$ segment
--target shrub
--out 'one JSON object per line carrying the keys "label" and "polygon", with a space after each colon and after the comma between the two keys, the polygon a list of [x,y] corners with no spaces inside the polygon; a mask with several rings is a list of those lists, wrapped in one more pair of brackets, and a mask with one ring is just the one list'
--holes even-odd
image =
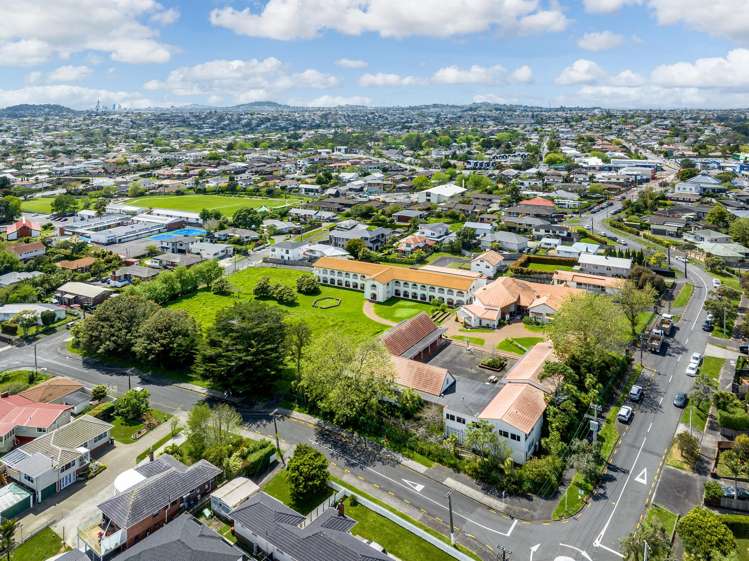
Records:
{"label": "shrub", "polygon": [[50,310],[45,310],[41,312],[40,317],[42,323],[46,328],[52,324],[56,321],[56,315],[54,311]]}
{"label": "shrub", "polygon": [[560,483],[564,465],[562,461],[559,457],[552,455],[548,455],[540,458],[533,457],[518,470],[522,481],[522,487],[525,492],[533,492],[537,493],[542,489],[547,486],[553,489],[557,489]]}
{"label": "shrub", "polygon": [[114,407],[116,414],[129,421],[134,421],[142,418],[149,408],[149,393],[146,389],[135,390],[129,390],[123,394],[114,401]]}
{"label": "shrub", "polygon": [[692,467],[696,464],[700,454],[700,448],[698,440],[687,432],[681,432],[676,436],[675,441],[685,461]]}
{"label": "shrub", "polygon": [[481,362],[481,365],[493,369],[500,370],[504,368],[507,364],[507,359],[503,357],[499,356],[493,356]]}
{"label": "shrub", "polygon": [[108,391],[106,386],[101,384],[93,387],[92,390],[92,399],[97,400],[95,401],[100,401],[106,398]]}
{"label": "shrub", "polygon": [[716,506],[720,504],[720,500],[723,496],[723,489],[717,481],[709,480],[705,482],[704,491],[704,503],[707,505]]}
{"label": "shrub", "polygon": [[265,276],[258,280],[253,290],[254,297],[257,299],[267,299],[272,297],[274,289],[269,277]]}
{"label": "shrub", "polygon": [[718,422],[722,427],[738,431],[749,431],[749,414],[742,412],[731,412],[719,410],[718,415]]}
{"label": "shrub", "polygon": [[329,476],[328,469],[328,462],[324,455],[307,444],[298,444],[292,457],[288,463],[286,472],[292,498],[296,500],[303,500],[308,497],[315,496],[325,488]]}
{"label": "shrub", "polygon": [[409,388],[405,388],[398,396],[398,403],[401,410],[406,417],[412,417],[423,407],[423,400],[417,392]]}
{"label": "shrub", "polygon": [[290,287],[280,284],[276,284],[273,288],[273,296],[278,303],[286,306],[293,305],[297,303],[297,297],[294,291]]}
{"label": "shrub", "polygon": [[271,458],[276,451],[273,445],[268,444],[255,451],[248,454],[243,467],[243,471],[246,476],[251,477],[259,475],[265,471],[269,465]]}
{"label": "shrub", "polygon": [[114,404],[113,402],[106,402],[98,405],[91,409],[88,414],[96,418],[106,421],[108,421],[112,419],[115,413]]}
{"label": "shrub", "polygon": [[3,334],[12,335],[17,335],[18,331],[18,326],[15,322],[7,321],[2,324],[1,330]]}
{"label": "shrub", "polygon": [[320,291],[317,279],[313,274],[304,274],[298,278],[296,282],[296,289],[300,294],[307,295],[311,295],[318,294]]}
{"label": "shrub", "polygon": [[211,293],[218,295],[230,295],[232,292],[232,286],[230,282],[226,278],[222,276],[217,279],[212,283],[211,288]]}

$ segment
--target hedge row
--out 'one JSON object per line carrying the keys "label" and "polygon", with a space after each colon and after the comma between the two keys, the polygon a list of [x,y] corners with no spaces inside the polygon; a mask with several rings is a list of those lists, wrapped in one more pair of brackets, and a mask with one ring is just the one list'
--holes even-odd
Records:
{"label": "hedge row", "polygon": [[742,539],[749,538],[749,515],[731,514],[721,514],[720,516],[721,520],[731,531],[736,538]]}
{"label": "hedge row", "polygon": [[526,266],[534,263],[541,264],[559,265],[568,266],[573,266],[577,264],[577,259],[571,258],[550,256],[532,255],[525,254],[515,261],[511,267],[513,269],[528,268]]}
{"label": "hedge row", "polygon": [[737,413],[734,413],[718,410],[718,421],[721,426],[730,429],[738,431],[749,431],[749,414],[741,412]]}
{"label": "hedge row", "polygon": [[271,458],[277,449],[269,442],[266,445],[248,455],[243,468],[245,475],[250,477],[259,475],[265,471],[270,463]]}
{"label": "hedge row", "polygon": [[605,246],[609,245],[610,240],[600,235],[594,233],[584,228],[578,228],[577,233],[585,237],[592,239]]}
{"label": "hedge row", "polygon": [[89,415],[102,420],[107,421],[111,420],[114,416],[114,402],[105,402],[97,405],[91,409],[88,413]]}

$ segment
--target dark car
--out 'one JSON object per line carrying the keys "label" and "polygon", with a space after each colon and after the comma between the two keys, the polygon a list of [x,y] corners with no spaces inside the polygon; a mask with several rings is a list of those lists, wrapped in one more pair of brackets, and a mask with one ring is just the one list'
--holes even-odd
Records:
{"label": "dark car", "polygon": [[702,326],[703,331],[710,332],[713,330],[713,326],[712,322],[706,321],[705,321]]}
{"label": "dark car", "polygon": [[678,392],[680,393],[675,394],[673,401],[673,405],[679,408],[683,408],[686,407],[688,400],[687,394],[682,392]]}

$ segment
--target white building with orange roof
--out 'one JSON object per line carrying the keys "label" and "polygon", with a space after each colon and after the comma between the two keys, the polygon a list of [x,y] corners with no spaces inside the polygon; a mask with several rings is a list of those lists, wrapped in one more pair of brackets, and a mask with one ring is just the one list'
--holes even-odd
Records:
{"label": "white building with orange roof", "polygon": [[462,442],[471,423],[485,420],[492,424],[498,434],[505,439],[512,453],[513,461],[522,465],[534,454],[540,443],[546,406],[546,396],[552,394],[556,388],[557,380],[547,378],[541,381],[541,375],[545,363],[554,359],[553,348],[550,342],[543,342],[534,346],[516,363],[500,383],[501,387],[489,402],[478,412],[462,407],[463,401],[453,400],[444,408],[444,426],[447,435],[454,435]]}
{"label": "white building with orange roof", "polygon": [[585,273],[577,271],[570,271],[558,270],[553,275],[552,280],[554,284],[561,285],[584,290],[591,292],[611,295],[617,293],[625,283],[625,279]]}
{"label": "white building with orange roof", "polygon": [[485,279],[464,275],[464,270],[453,273],[433,271],[328,257],[323,257],[314,263],[314,274],[321,284],[363,291],[368,300],[376,302],[384,302],[392,298],[401,298],[429,302],[434,299],[442,301],[451,306],[461,306],[472,301],[474,293],[484,284]]}
{"label": "white building with orange roof", "polygon": [[528,282],[510,277],[501,277],[476,291],[473,302],[464,305],[458,310],[457,318],[467,326],[476,328],[481,327],[489,327],[496,328],[501,321],[510,319],[514,315],[527,315],[537,321],[545,323],[554,315],[564,300],[582,291],[563,285],[553,285]]}
{"label": "white building with orange roof", "polygon": [[487,250],[471,260],[471,271],[481,273],[490,279],[495,277],[499,271],[504,268],[504,257],[499,253],[493,250]]}

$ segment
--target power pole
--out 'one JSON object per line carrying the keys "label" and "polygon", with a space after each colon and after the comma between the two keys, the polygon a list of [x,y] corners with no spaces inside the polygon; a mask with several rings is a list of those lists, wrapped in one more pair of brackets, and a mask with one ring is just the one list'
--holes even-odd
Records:
{"label": "power pole", "polygon": [[452,490],[447,493],[448,502],[449,516],[450,532],[450,536],[451,546],[455,546],[454,528],[453,515],[452,502],[451,498]]}
{"label": "power pole", "polygon": [[35,342],[34,347],[34,374],[37,375],[38,373],[37,353],[37,345]]}
{"label": "power pole", "polygon": [[277,423],[277,416],[275,412],[272,414],[273,418],[276,446],[283,466],[286,466],[284,457],[282,451],[280,447],[279,433]]}

